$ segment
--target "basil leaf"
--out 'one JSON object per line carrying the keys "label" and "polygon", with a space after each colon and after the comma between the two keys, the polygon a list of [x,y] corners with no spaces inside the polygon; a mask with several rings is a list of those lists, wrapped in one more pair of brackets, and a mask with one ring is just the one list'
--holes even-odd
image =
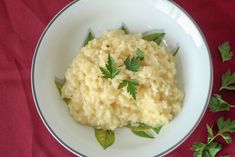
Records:
{"label": "basil leaf", "polygon": [[[62,93],[62,90],[61,92],[63,85],[64,87],[64,82],[60,81],[59,81],[55,79],[54,82],[58,90],[60,97]],[[67,105],[69,103],[69,99],[67,98],[63,98],[63,100]]]}
{"label": "basil leaf", "polygon": [[155,138],[153,134],[149,131],[148,130],[144,131],[137,131],[131,130],[134,134],[141,137],[149,138],[153,139],[151,138]]}
{"label": "basil leaf", "polygon": [[154,131],[158,134],[159,134],[162,127],[163,126],[158,126],[160,127],[153,128]]}
{"label": "basil leaf", "polygon": [[149,41],[153,41],[159,45],[161,44],[163,39],[165,35],[165,33],[153,33],[151,34],[150,34],[143,36],[143,39]]}
{"label": "basil leaf", "polygon": [[89,31],[85,40],[83,46],[86,46],[89,42],[90,41],[94,39],[95,38],[92,32],[93,31]]}
{"label": "basil leaf", "polygon": [[61,90],[64,85],[64,82],[59,82],[58,80],[54,80],[54,82],[57,88],[60,95],[60,97],[62,93]]}
{"label": "basil leaf", "polygon": [[111,130],[95,129],[95,134],[96,138],[99,143],[103,148],[104,149],[108,148],[110,146],[114,143],[115,139],[115,136],[113,131]]}
{"label": "basil leaf", "polygon": [[147,131],[152,129],[153,128],[143,123],[141,123],[137,126],[133,126],[129,125],[127,127],[131,129],[133,131],[138,131],[136,132],[141,131]]}

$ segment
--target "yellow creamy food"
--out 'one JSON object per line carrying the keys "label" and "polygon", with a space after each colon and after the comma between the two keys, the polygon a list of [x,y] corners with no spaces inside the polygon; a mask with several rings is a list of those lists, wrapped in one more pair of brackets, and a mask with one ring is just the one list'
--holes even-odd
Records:
{"label": "yellow creamy food", "polygon": [[[127,35],[121,30],[114,30],[108,32],[103,36],[89,42],[89,44],[81,49],[79,54],[75,57],[72,63],[67,70],[65,74],[65,84],[62,89],[62,97],[71,99],[68,104],[69,111],[73,119],[83,124],[98,128],[114,130],[116,128],[125,126],[129,124],[143,123],[153,127],[164,125],[170,122],[176,113],[177,113],[181,110],[184,93],[177,87],[175,78],[176,74],[176,69],[175,60],[171,53],[167,52],[165,48],[156,44],[155,42],[143,40],[141,34]],[[127,70],[123,62],[128,56],[133,57],[136,55],[135,51],[138,48],[144,52],[144,59],[141,63],[141,68],[138,72],[134,72]],[[103,78],[99,67],[105,67],[109,53],[113,57],[117,64],[117,67],[122,71],[112,79],[107,79]],[[127,92],[126,88],[118,89],[118,85],[125,79],[136,79],[139,83],[137,90],[136,100]]]}

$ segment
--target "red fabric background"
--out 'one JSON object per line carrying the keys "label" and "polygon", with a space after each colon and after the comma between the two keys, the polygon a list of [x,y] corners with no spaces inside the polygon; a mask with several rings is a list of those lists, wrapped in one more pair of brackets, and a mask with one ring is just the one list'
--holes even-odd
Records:
{"label": "red fabric background", "polygon": [[[43,124],[36,110],[31,93],[30,80],[30,71],[32,58],[36,44],[43,30],[55,14],[72,0],[1,0],[0,3],[0,143],[0,156],[9,157],[14,157],[18,156],[27,157],[72,157],[74,155],[61,146],[49,133]],[[221,74],[229,69],[235,72],[235,56],[232,61],[222,64],[221,59],[217,50],[217,46],[222,42],[228,40],[231,44],[235,52],[235,0],[176,0],[176,2],[186,10],[196,21],[204,33],[210,47],[213,60],[214,70],[214,80],[213,93],[217,92],[220,85]],[[199,126],[189,138],[180,146],[176,150],[165,156],[170,157],[189,157],[194,154],[190,149],[191,145],[196,141],[205,141],[207,136],[206,123],[213,124],[219,116],[229,117],[235,120],[235,108],[229,112],[213,113],[207,111]],[[228,145],[225,143],[220,155],[228,154],[232,157],[235,157],[235,143]],[[228,102],[235,104],[235,92],[227,91],[220,92]],[[235,134],[233,134],[233,139],[235,142]]]}

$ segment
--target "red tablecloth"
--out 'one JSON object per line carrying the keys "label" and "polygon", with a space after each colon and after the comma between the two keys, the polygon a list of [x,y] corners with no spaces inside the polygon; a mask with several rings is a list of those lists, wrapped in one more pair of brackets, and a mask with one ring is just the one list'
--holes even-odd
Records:
{"label": "red tablecloth", "polygon": [[[36,110],[31,93],[30,78],[30,71],[32,58],[36,44],[43,30],[55,14],[72,0],[1,0],[0,3],[0,144],[0,156],[5,157],[16,157],[20,156],[25,157],[72,157],[74,155],[61,146],[49,133],[43,124]],[[232,61],[222,64],[221,59],[217,50],[217,46],[222,42],[228,40],[231,44],[235,52],[235,0],[176,0],[176,2],[186,10],[195,20],[201,28],[208,42],[213,59],[214,71],[214,81],[213,92],[217,92],[220,85],[221,74],[229,69],[235,72],[235,56]],[[180,146],[176,150],[165,156],[170,157],[190,157],[193,153],[190,149],[191,145],[196,141],[205,141],[207,137],[206,123],[213,124],[219,116],[229,117],[235,120],[235,108],[229,112],[215,113],[207,111],[199,126],[189,138]],[[223,149],[220,154],[228,154],[232,157],[235,157],[235,134],[233,134],[234,143],[229,145],[225,144]],[[228,102],[235,104],[235,92],[227,91],[220,92]]]}

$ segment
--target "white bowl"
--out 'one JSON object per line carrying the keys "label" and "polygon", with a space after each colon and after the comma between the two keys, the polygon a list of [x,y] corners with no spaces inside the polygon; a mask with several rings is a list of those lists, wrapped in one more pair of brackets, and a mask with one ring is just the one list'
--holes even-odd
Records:
{"label": "white bowl", "polygon": [[[169,152],[181,144],[193,131],[200,121],[207,107],[208,100],[211,94],[212,78],[212,65],[209,50],[206,42],[202,34],[197,26],[190,16],[181,8],[173,2],[165,0],[120,0],[116,1],[104,0],[82,0],[72,2],[59,13],[55,17],[46,28],[41,37],[36,48],[32,66],[32,88],[36,106],[41,117],[45,125],[53,136],[66,148],[76,155],[94,157],[142,157],[161,156]],[[82,45],[88,30],[92,29],[96,36],[102,35],[107,30],[121,27],[121,23],[125,23],[128,27],[130,31],[134,33],[147,31],[156,29],[164,31],[166,34],[165,40],[170,47],[174,47],[177,43],[180,45],[180,50],[176,57],[178,74],[181,88],[185,91],[185,97],[182,111],[173,120],[169,125],[165,125],[155,140],[138,137],[133,134],[127,129],[117,129],[115,132],[115,143],[107,149],[103,150],[96,140],[93,129],[92,128],[83,126],[73,121],[64,102],[60,98],[58,92],[54,84],[54,77],[64,78],[64,73],[66,69],[78,52]]]}

